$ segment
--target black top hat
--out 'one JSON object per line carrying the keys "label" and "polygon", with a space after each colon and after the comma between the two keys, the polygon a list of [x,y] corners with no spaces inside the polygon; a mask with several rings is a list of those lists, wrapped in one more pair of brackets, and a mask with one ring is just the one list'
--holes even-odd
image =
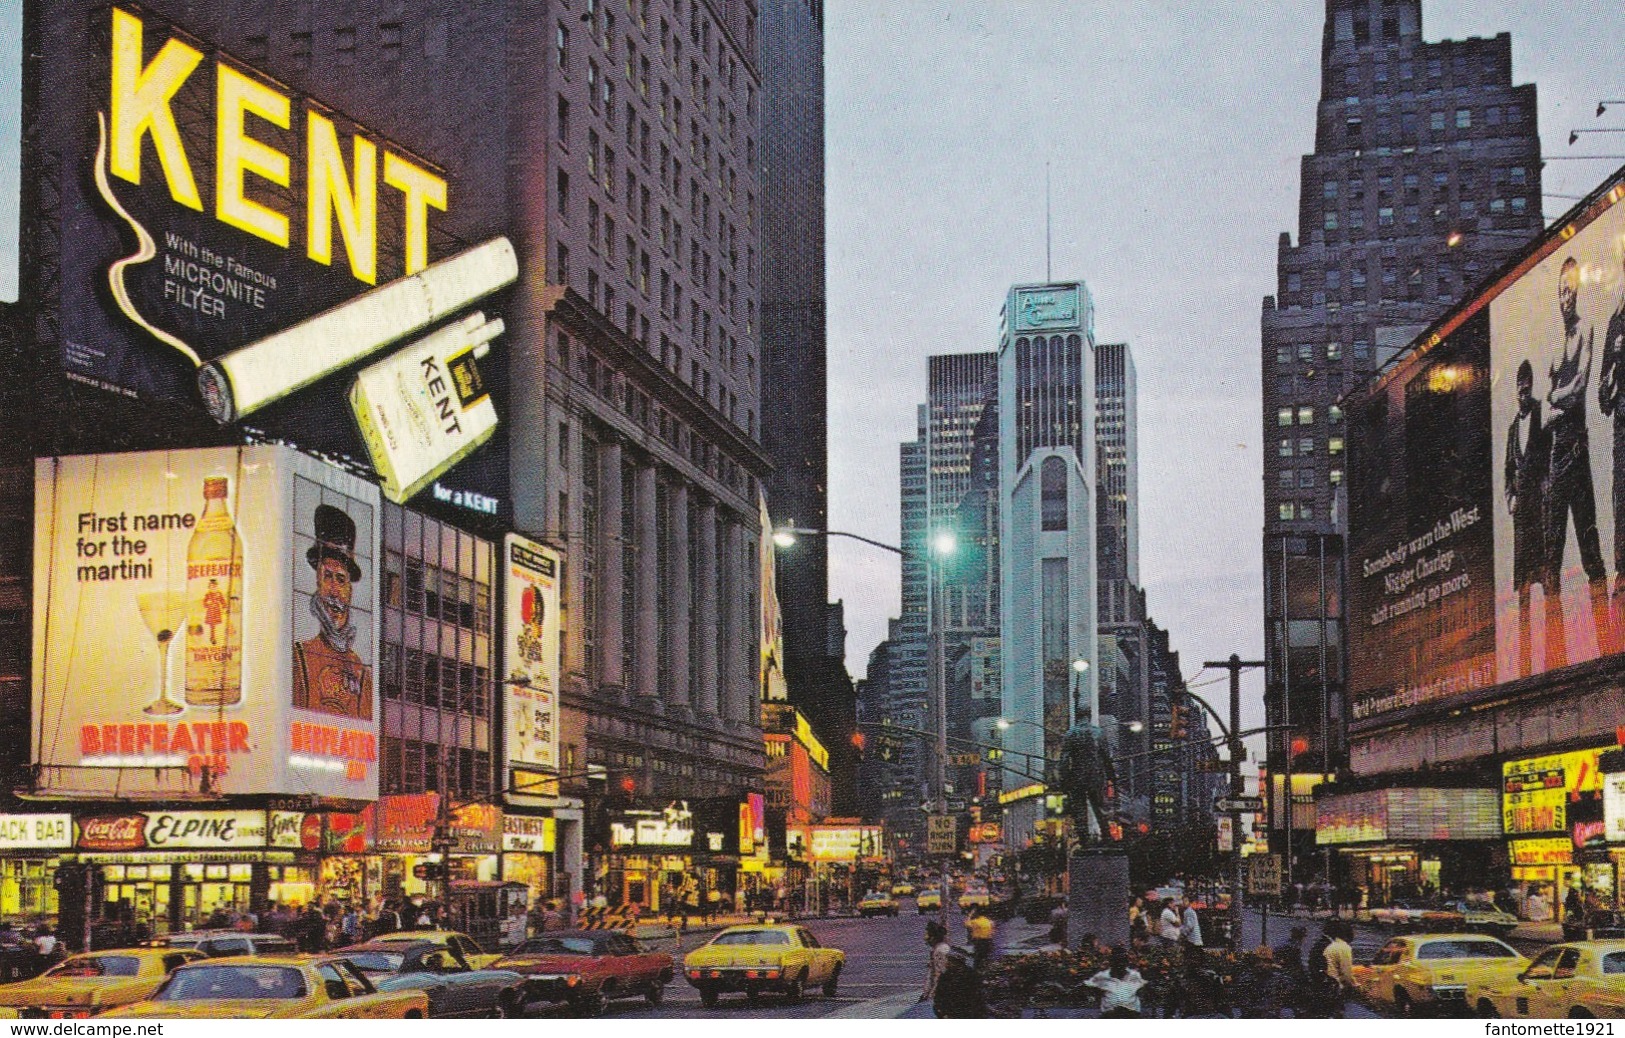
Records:
{"label": "black top hat", "polygon": [[330,557],[342,562],[347,566],[352,581],[361,581],[362,571],[356,560],[354,552],[357,533],[354,521],[342,509],[326,504],[318,504],[314,514],[314,533],[316,541],[307,552],[307,560],[313,568],[319,568],[322,557]]}

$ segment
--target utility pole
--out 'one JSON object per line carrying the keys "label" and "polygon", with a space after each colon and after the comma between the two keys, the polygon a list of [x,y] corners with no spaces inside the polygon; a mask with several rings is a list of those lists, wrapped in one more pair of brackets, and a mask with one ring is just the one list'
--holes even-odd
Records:
{"label": "utility pole", "polygon": [[[1233,653],[1226,662],[1205,662],[1207,668],[1228,670],[1230,678],[1229,725],[1228,738],[1230,793],[1232,801],[1244,794],[1242,767],[1244,751],[1240,736],[1240,677],[1242,670],[1266,667],[1264,661],[1242,661],[1238,655]],[[1243,867],[1241,833],[1242,827],[1240,811],[1233,809],[1230,813],[1232,841],[1232,876],[1229,914],[1231,927],[1232,947],[1240,949],[1242,937],[1242,903]]]}

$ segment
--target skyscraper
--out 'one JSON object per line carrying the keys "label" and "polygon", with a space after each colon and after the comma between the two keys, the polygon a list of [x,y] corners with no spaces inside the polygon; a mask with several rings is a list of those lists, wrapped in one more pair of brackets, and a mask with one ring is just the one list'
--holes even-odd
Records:
{"label": "skyscraper", "polygon": [[[1011,723],[1003,739],[1006,753],[1032,773],[1059,759],[1060,737],[1079,715],[1098,720],[1097,675],[1096,578],[1095,346],[1092,297],[1082,281],[1011,287],[1002,315],[998,359],[1001,639],[1001,691],[1004,717]],[[1005,782],[1025,782],[1019,771],[1009,771]]]}
{"label": "skyscraper", "polygon": [[1423,41],[1420,0],[1327,0],[1315,150],[1303,159],[1297,242],[1284,232],[1280,239],[1276,292],[1263,300],[1261,347],[1265,502],[1264,557],[1268,720],[1294,729],[1271,736],[1269,773],[1336,768],[1344,676],[1342,533],[1345,426],[1339,400],[1542,227],[1535,87],[1512,85],[1510,35],[1431,43]]}
{"label": "skyscraper", "polygon": [[[776,467],[764,480],[770,514],[776,523],[820,530],[827,526],[827,408],[825,306],[823,3],[818,0],[763,0],[761,7],[762,106],[762,268],[761,443]],[[828,554],[824,537],[805,537],[780,557],[777,578],[783,618],[787,678],[791,701],[803,711],[831,755],[831,776],[836,813],[853,814],[857,764],[851,739],[856,719],[854,698],[839,637],[840,619],[828,606]]]}

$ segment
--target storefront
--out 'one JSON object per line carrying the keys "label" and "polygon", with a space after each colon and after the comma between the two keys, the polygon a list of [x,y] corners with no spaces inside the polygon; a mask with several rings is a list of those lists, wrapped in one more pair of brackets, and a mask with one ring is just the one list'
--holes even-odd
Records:
{"label": "storefront", "polygon": [[222,918],[252,912],[262,914],[273,906],[296,910],[316,900],[319,871],[319,842],[306,843],[306,814],[252,808],[202,811],[185,810],[83,815],[76,819],[74,846],[62,859],[83,866],[89,927],[100,944],[218,925]]}
{"label": "storefront", "polygon": [[1324,796],[1316,801],[1316,844],[1338,852],[1338,882],[1364,890],[1368,905],[1389,904],[1393,899],[1429,892],[1463,893],[1481,888],[1489,881],[1490,865],[1498,851],[1501,833],[1500,802],[1495,789],[1398,787]]}
{"label": "storefront", "polygon": [[[364,868],[377,874],[379,891],[386,896],[430,899],[438,893],[431,869],[419,868],[438,863],[442,856],[434,850],[435,834],[441,818],[438,793],[385,795],[363,813],[376,855]],[[489,882],[499,880],[502,810],[493,804],[472,804],[449,811],[447,829],[451,849],[449,859],[451,880],[467,882]]]}
{"label": "storefront", "polygon": [[564,892],[555,890],[557,838],[557,822],[551,815],[515,814],[511,806],[502,817],[502,840],[501,877],[504,881],[524,884],[528,888],[531,902],[563,896]]}
{"label": "storefront", "polygon": [[1510,760],[1503,764],[1502,814],[1512,883],[1526,917],[1561,921],[1570,891],[1577,891],[1587,908],[1613,908],[1618,896],[1618,868],[1613,854],[1609,851],[1600,756],[1613,748],[1605,747]]}
{"label": "storefront", "polygon": [[685,900],[703,906],[707,892],[718,888],[719,879],[714,870],[702,870],[696,865],[694,815],[686,801],[675,801],[661,809],[629,810],[613,814],[609,821],[609,851],[597,886],[621,905],[639,904],[647,912],[674,913]]}
{"label": "storefront", "polygon": [[73,843],[73,827],[71,815],[66,813],[46,814],[0,814],[0,920],[24,923],[46,921],[55,923],[58,911],[58,894],[55,883],[58,853],[70,849]]}

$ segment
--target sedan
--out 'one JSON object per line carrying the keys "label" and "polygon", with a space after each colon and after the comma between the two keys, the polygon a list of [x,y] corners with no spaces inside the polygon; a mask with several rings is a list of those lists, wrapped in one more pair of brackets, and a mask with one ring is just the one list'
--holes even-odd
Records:
{"label": "sedan", "polygon": [[176,949],[130,949],[119,951],[74,955],[33,980],[0,986],[0,1015],[27,1018],[71,1019],[88,1017],[113,1007],[135,1002],[149,997],[177,967],[204,957],[198,952]]}
{"label": "sedan", "polygon": [[292,1018],[361,1019],[420,1019],[426,1014],[427,1000],[422,991],[378,991],[365,975],[341,957],[264,957],[208,960],[179,968],[152,997],[103,1015],[131,1018],[197,1018],[220,1019]]}
{"label": "sedan", "polygon": [[368,943],[410,944],[421,942],[427,942],[455,950],[471,967],[482,968],[490,965],[501,956],[484,952],[474,939],[460,932],[441,930],[411,930],[393,932],[375,937]]}
{"label": "sedan", "polygon": [[379,991],[422,990],[428,996],[428,1015],[432,1018],[457,1017],[513,1017],[519,1015],[525,1004],[525,978],[515,971],[491,968],[473,969],[456,947],[430,943],[372,942],[341,949],[335,954],[342,955],[367,976]]}
{"label": "sedan", "polygon": [[1371,965],[1355,967],[1355,977],[1364,995],[1374,1004],[1387,1004],[1400,1016],[1423,1010],[1465,1009],[1468,984],[1490,984],[1512,979],[1529,965],[1528,960],[1502,941],[1488,936],[1459,933],[1414,935],[1393,938],[1379,950]]}
{"label": "sedan", "polygon": [[528,939],[496,962],[497,967],[523,975],[527,1000],[565,1002],[580,1016],[595,1016],[601,1013],[607,1000],[642,996],[651,1005],[660,1005],[666,985],[673,979],[675,968],[671,954],[643,950],[634,939],[618,931],[560,931]]}
{"label": "sedan", "polygon": [[684,963],[685,977],[699,992],[703,1006],[715,1006],[721,993],[742,991],[752,1002],[763,992],[782,993],[789,1001],[798,1001],[807,987],[819,987],[826,997],[835,997],[845,957],[844,951],[823,947],[806,928],[787,924],[735,926],[722,931],[708,944],[687,955]]}
{"label": "sedan", "polygon": [[878,915],[885,915],[895,917],[899,914],[899,906],[897,901],[891,896],[885,893],[877,892],[871,892],[858,903],[858,912],[861,917],[866,918]]}
{"label": "sedan", "polygon": [[1479,1016],[1518,1018],[1616,1018],[1625,1016],[1625,940],[1574,942],[1552,946],[1541,953],[1521,974],[1498,983],[1476,983],[1469,986],[1467,998]]}

